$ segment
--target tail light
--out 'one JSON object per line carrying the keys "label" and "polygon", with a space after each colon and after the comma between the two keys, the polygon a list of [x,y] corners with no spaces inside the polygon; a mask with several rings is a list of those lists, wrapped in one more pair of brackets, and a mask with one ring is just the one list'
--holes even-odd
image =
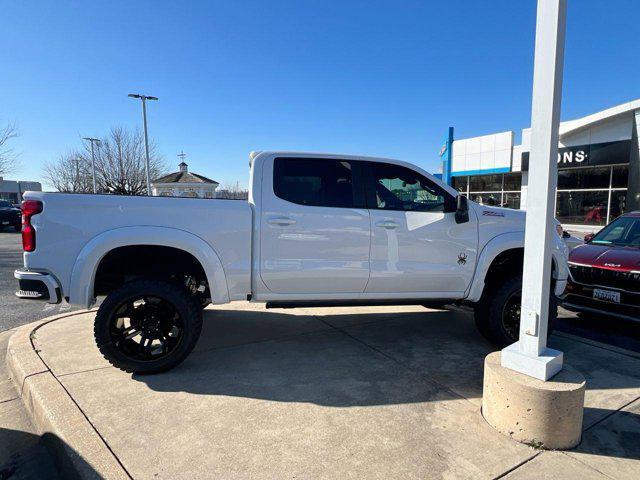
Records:
{"label": "tail light", "polygon": [[23,250],[26,252],[31,252],[35,250],[36,246],[36,232],[31,223],[31,218],[33,215],[41,213],[43,210],[43,206],[42,202],[34,200],[24,200],[21,207],[22,213],[22,236]]}

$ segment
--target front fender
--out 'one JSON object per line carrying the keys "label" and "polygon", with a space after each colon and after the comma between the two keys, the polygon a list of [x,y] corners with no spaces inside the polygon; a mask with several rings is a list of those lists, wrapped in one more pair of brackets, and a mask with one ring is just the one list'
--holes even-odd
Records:
{"label": "front fender", "polygon": [[211,246],[199,237],[183,230],[168,227],[146,226],[137,226],[112,229],[95,236],[83,247],[75,261],[71,276],[69,292],[69,303],[89,308],[94,302],[94,285],[96,272],[102,258],[110,251],[119,247],[138,245],[152,245],[172,247],[188,252],[200,262],[205,272],[212,296],[212,302],[217,304],[229,302],[229,294],[225,274],[220,259]]}
{"label": "front fender", "polygon": [[[486,275],[492,263],[499,254],[510,249],[524,248],[524,231],[505,233],[492,238],[485,246],[479,256],[477,265],[473,280],[469,288],[466,299],[471,302],[476,302],[480,300],[484,289]],[[563,241],[554,234],[554,241],[552,246],[553,276],[556,281],[555,290],[555,295],[561,295],[566,287],[568,272],[567,257],[568,259],[567,248]]]}
{"label": "front fender", "polygon": [[507,250],[519,248],[523,248],[524,242],[524,231],[510,232],[496,236],[486,243],[479,256],[475,273],[466,297],[467,301],[475,302],[479,301],[483,293],[485,278],[490,267],[494,259],[501,253]]}

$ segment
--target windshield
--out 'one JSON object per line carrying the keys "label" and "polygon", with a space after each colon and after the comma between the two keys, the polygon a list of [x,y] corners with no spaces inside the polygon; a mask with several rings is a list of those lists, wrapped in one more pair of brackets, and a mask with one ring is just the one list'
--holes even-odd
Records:
{"label": "windshield", "polygon": [[604,245],[628,246],[633,247],[640,247],[640,217],[620,217],[604,228],[592,239],[590,243]]}
{"label": "windshield", "polygon": [[12,204],[7,201],[1,200],[0,201],[0,208],[3,208],[12,207]]}

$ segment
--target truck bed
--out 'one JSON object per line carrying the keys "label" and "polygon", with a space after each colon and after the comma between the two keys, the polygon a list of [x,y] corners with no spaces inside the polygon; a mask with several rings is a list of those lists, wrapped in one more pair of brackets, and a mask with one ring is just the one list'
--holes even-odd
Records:
{"label": "truck bed", "polygon": [[234,283],[234,289],[250,289],[250,272],[252,209],[246,201],[234,200],[163,197],[129,196],[27,192],[23,198],[30,200],[40,200],[43,204],[43,212],[33,217],[32,222],[36,231],[36,251],[25,253],[25,268],[34,271],[54,273],[61,285],[66,297],[75,261],[86,244],[99,235],[114,229],[145,226],[162,227],[181,230],[197,236],[211,246],[220,259],[228,281]]}

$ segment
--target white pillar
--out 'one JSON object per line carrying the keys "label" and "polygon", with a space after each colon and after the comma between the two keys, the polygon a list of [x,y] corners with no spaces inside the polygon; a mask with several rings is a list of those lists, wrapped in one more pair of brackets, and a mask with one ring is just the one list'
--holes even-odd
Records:
{"label": "white pillar", "polygon": [[531,143],[528,178],[526,226],[520,334],[519,341],[502,350],[502,366],[546,381],[562,369],[562,352],[547,348],[546,344],[551,273],[553,235],[556,235],[554,221],[554,209],[557,179],[557,164],[555,160],[557,155],[562,86],[562,80],[566,15],[566,0],[538,0],[532,102]]}

